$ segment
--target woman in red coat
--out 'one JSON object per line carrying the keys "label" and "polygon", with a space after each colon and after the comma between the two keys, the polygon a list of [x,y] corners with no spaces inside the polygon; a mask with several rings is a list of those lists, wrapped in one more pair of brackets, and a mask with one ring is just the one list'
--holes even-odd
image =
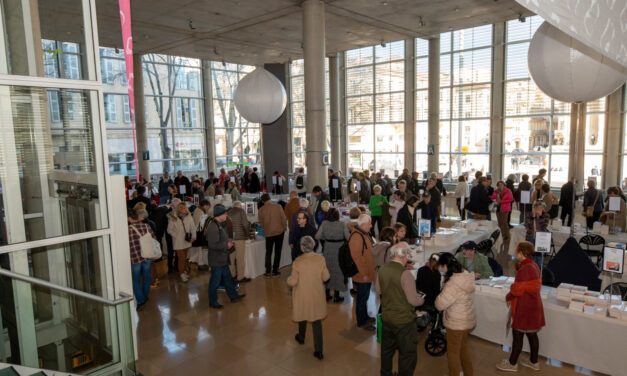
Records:
{"label": "woman in red coat", "polygon": [[519,261],[516,267],[517,271],[515,281],[505,299],[510,307],[513,341],[511,354],[509,359],[503,359],[501,363],[496,365],[497,369],[504,371],[517,371],[519,356],[522,350],[524,336],[527,336],[530,346],[530,353],[529,360],[520,360],[521,365],[537,371],[540,369],[538,361],[539,341],[537,333],[545,324],[543,306],[540,293],[541,287],[541,273],[539,267],[533,260],[534,247],[531,243],[524,241],[518,244],[516,250],[516,256]]}
{"label": "woman in red coat", "polygon": [[510,230],[508,217],[512,209],[512,203],[514,200],[512,191],[507,187],[503,181],[498,181],[495,189],[492,195],[492,200],[498,204],[498,210],[496,214],[499,227],[500,228],[503,240],[503,244],[505,248],[505,252],[508,252],[510,240]]}

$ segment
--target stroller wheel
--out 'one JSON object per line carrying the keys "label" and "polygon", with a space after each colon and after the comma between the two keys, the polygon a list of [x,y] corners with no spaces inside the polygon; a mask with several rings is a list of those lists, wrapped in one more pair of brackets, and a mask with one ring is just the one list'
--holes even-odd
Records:
{"label": "stroller wheel", "polygon": [[441,356],[445,354],[447,349],[447,344],[445,336],[441,333],[437,332],[432,332],[428,337],[425,342],[425,348],[426,352],[432,356],[436,357]]}

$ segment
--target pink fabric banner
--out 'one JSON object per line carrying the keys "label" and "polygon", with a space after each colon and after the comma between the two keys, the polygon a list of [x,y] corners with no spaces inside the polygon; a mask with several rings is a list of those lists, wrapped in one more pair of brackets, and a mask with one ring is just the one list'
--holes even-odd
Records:
{"label": "pink fabric banner", "polygon": [[135,107],[134,88],[133,57],[133,46],[131,20],[131,11],[130,0],[119,0],[119,6],[124,56],[125,60],[127,83],[128,81],[128,91],[130,112],[134,153],[134,161],[136,172],[136,178],[138,182],[140,174],[138,164],[137,145],[135,123]]}

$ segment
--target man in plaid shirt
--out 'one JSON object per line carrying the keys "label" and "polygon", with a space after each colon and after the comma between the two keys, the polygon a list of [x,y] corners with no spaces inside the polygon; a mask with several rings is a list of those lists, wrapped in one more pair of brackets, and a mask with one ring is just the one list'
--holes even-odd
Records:
{"label": "man in plaid shirt", "polygon": [[156,238],[150,226],[143,221],[134,209],[128,209],[127,215],[128,219],[128,224],[129,242],[131,265],[133,290],[135,297],[138,311],[145,305],[148,300],[150,288],[151,278],[150,274],[151,270],[151,261],[141,257],[141,253],[140,238],[147,233],[150,233],[153,238]]}

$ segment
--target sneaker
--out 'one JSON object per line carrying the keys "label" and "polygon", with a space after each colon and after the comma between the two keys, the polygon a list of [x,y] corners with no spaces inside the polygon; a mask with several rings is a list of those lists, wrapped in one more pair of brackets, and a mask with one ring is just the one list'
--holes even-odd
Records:
{"label": "sneaker", "polygon": [[512,366],[508,359],[503,359],[503,360],[495,366],[499,370],[507,372],[517,372],[518,370],[518,366],[517,364],[513,365]]}
{"label": "sneaker", "polygon": [[539,361],[538,363],[532,363],[531,361],[522,359],[519,362],[521,366],[529,368],[535,371],[540,371]]}
{"label": "sneaker", "polygon": [[222,309],[223,307],[223,305],[218,303],[219,304],[212,305],[211,303],[210,306],[211,308],[218,309]]}
{"label": "sneaker", "polygon": [[189,278],[188,274],[186,273],[182,273],[181,275],[180,273],[180,278],[182,282],[188,282]]}

